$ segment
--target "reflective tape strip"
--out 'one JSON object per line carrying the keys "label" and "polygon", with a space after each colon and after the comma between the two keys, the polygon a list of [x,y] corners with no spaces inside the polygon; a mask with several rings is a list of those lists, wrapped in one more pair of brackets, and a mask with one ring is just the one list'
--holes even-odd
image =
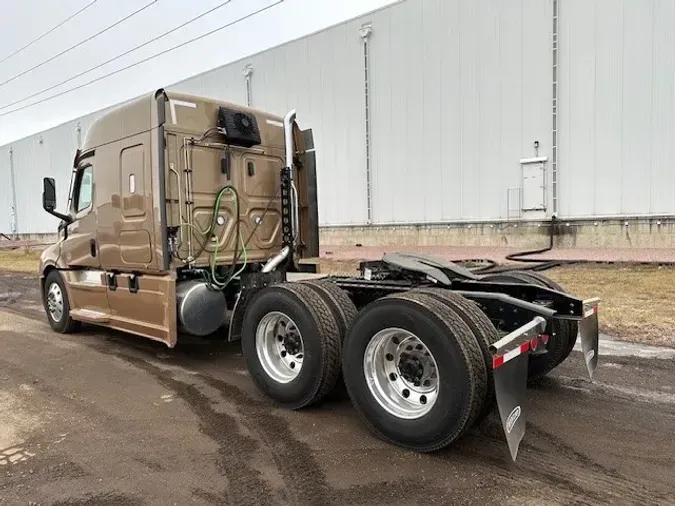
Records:
{"label": "reflective tape strip", "polygon": [[501,366],[505,363],[520,355],[529,351],[530,347],[530,343],[529,341],[522,344],[517,348],[506,353],[504,355],[493,357],[493,370]]}
{"label": "reflective tape strip", "polygon": [[584,318],[587,318],[592,316],[597,313],[598,313],[598,305],[596,305],[591,308],[584,313]]}

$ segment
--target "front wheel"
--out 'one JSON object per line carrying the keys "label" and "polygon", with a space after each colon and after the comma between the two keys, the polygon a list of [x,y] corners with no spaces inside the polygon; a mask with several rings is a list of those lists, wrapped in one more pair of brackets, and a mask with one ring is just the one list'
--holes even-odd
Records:
{"label": "front wheel", "polygon": [[44,285],[44,304],[48,321],[52,329],[60,333],[71,333],[78,329],[81,324],[70,317],[70,304],[62,275],[56,270],[52,270],[46,277]]}

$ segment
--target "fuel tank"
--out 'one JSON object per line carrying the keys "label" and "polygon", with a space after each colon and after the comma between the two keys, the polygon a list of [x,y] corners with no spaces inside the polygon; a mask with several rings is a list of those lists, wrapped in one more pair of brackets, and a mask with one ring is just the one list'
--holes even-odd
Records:
{"label": "fuel tank", "polygon": [[223,292],[212,289],[202,280],[185,280],[177,283],[176,290],[177,311],[180,331],[194,336],[206,336],[215,332],[225,321],[227,305]]}

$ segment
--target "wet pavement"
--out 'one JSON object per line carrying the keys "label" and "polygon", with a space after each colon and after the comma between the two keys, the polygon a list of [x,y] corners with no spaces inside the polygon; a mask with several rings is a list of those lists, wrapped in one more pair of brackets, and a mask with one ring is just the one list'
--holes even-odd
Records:
{"label": "wet pavement", "polygon": [[671,349],[627,345],[604,339],[594,384],[588,381],[580,353],[576,352],[549,377],[529,390],[530,420],[515,464],[511,460],[495,414],[451,448],[437,454],[419,455],[379,441],[366,430],[341,389],[319,406],[295,413],[277,408],[256,390],[246,371],[239,344],[187,339],[172,350],[150,341],[90,326],[75,334],[65,336],[51,332],[39,302],[36,279],[26,276],[0,274],[0,505],[83,505],[350,504],[536,505],[600,504],[675,505],[675,358]]}

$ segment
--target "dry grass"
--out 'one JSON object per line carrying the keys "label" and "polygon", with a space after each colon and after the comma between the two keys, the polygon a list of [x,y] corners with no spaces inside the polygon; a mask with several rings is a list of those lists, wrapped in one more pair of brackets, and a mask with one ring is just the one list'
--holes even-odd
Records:
{"label": "dry grass", "polygon": [[552,269],[545,274],[562,284],[567,291],[584,298],[597,296],[601,298],[600,313],[601,330],[607,334],[634,341],[656,344],[671,345],[675,344],[675,269],[666,267],[636,266],[606,266],[584,265]]}
{"label": "dry grass", "polygon": [[[644,266],[630,266],[581,265],[556,268],[542,273],[561,284],[569,293],[582,298],[600,297],[600,320],[602,332],[627,340],[654,344],[675,345],[675,269]],[[355,273],[359,262],[328,260],[321,259],[320,265],[322,273],[346,274],[350,275]]]}
{"label": "dry grass", "polygon": [[26,248],[21,248],[14,250],[0,250],[0,271],[6,271],[38,274],[38,265],[41,252],[40,250],[33,250]]}

